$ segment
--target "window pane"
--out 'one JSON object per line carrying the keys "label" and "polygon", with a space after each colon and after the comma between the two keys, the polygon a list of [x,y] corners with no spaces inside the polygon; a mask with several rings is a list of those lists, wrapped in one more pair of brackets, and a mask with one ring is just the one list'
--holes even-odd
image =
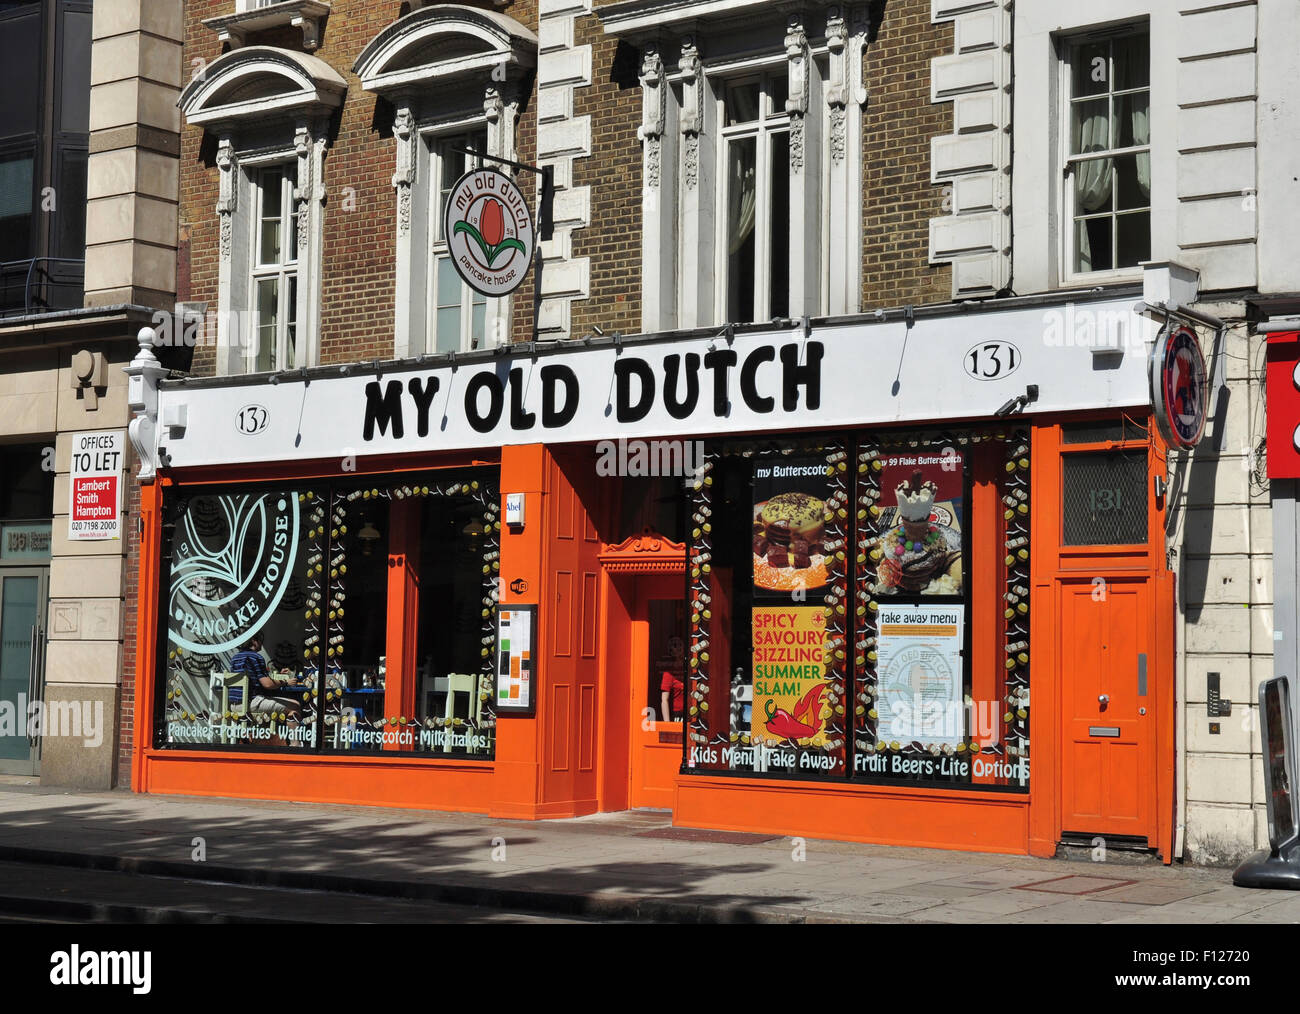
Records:
{"label": "window pane", "polygon": [[1087,43],[1074,47],[1071,56],[1072,82],[1071,95],[1075,97],[1089,95],[1103,94],[1111,90],[1110,83],[1109,44],[1105,41]]}
{"label": "window pane", "polygon": [[1076,222],[1076,256],[1075,271],[1103,271],[1112,269],[1111,231],[1113,219],[1109,216],[1082,220]]}
{"label": "window pane", "polygon": [[296,369],[296,312],[297,290],[297,275],[288,275],[288,291],[285,308],[286,328],[286,340],[285,359],[283,369]]}
{"label": "window pane", "polygon": [[1116,183],[1116,210],[1124,210],[1150,207],[1150,159],[1148,154],[1131,154],[1113,159]]}
{"label": "window pane", "polygon": [[80,260],[85,257],[85,228],[87,173],[87,151],[74,149],[61,152],[58,185],[58,200],[56,214],[56,237],[53,255]]}
{"label": "window pane", "polygon": [[422,504],[408,506],[419,510],[419,611],[416,663],[416,714],[419,736],[415,749],[432,753],[490,755],[494,739],[493,684],[482,653],[483,638],[493,633],[495,606],[491,591],[498,541],[494,491],[478,479],[456,485],[444,482],[431,487]]}
{"label": "window pane", "polygon": [[769,278],[771,298],[769,317],[787,317],[789,310],[790,204],[789,163],[789,134],[782,132],[772,135],[769,191],[771,208]]}
{"label": "window pane", "polygon": [[1063,456],[1064,500],[1064,545],[1105,545],[1138,544],[1147,542],[1147,457],[1145,449],[1128,451],[1071,453]]}
{"label": "window pane", "polygon": [[759,117],[760,88],[758,82],[747,82],[749,83],[727,85],[725,93],[725,124],[729,125],[756,121]]}
{"label": "window pane", "polygon": [[729,141],[727,148],[727,249],[728,321],[745,322],[752,320],[754,311],[756,184],[755,163],[756,140],[751,137]]}
{"label": "window pane", "polygon": [[278,279],[271,278],[257,280],[258,334],[258,342],[254,354],[257,371],[265,371],[275,369],[276,357],[276,341],[279,315],[278,296]]}
{"label": "window pane", "polygon": [[459,307],[437,309],[436,314],[436,343],[435,352],[442,353],[450,351],[459,351],[461,347],[460,322],[460,311]]}
{"label": "window pane", "polygon": [[278,170],[268,170],[261,175],[261,194],[262,202],[259,245],[259,264],[275,264],[279,262],[281,243],[281,176]]}
{"label": "window pane", "polygon": [[1114,101],[1114,135],[1113,146],[1117,148],[1133,147],[1150,144],[1149,111],[1149,92],[1143,91],[1117,96]]}
{"label": "window pane", "polygon": [[1148,34],[1115,39],[1113,45],[1115,82],[1114,90],[1122,90],[1148,87],[1150,83],[1149,57],[1150,43]]}
{"label": "window pane", "polygon": [[66,10],[62,12],[62,37],[60,42],[61,76],[59,91],[60,121],[56,128],[61,131],[81,134],[88,133],[90,77],[90,61],[92,30],[92,16],[90,12]]}
{"label": "window pane", "polygon": [[1078,215],[1110,209],[1114,180],[1114,171],[1113,160],[1109,158],[1102,158],[1076,163],[1073,168],[1075,205],[1074,213]]}
{"label": "window pane", "polygon": [[386,701],[386,662],[390,501],[388,491],[368,490],[334,490],[329,520],[329,556],[322,574],[327,580],[325,658],[327,686],[335,687],[336,698],[325,705],[325,747],[372,752],[384,749],[385,741],[395,744],[401,702]]}
{"label": "window pane", "polygon": [[788,80],[786,75],[777,75],[770,78],[769,91],[771,102],[770,115],[777,116],[785,114],[785,103],[788,97]]}
{"label": "window pane", "polygon": [[[167,655],[161,665],[155,745],[162,747],[193,745],[250,749],[272,747],[311,749],[317,742],[316,710],[318,665],[322,657],[322,593],[312,589],[314,574],[328,548],[323,537],[325,504],[316,491],[266,490],[222,495],[200,495],[166,504],[171,536],[167,610]],[[289,685],[265,686],[263,676]]]}
{"label": "window pane", "polygon": [[1071,107],[1071,139],[1070,154],[1075,155],[1103,151],[1110,148],[1109,99],[1103,99],[1074,103]]}
{"label": "window pane", "polygon": [[439,257],[437,261],[437,279],[436,302],[437,306],[442,307],[453,306],[458,308],[461,304],[464,285],[450,257]]}
{"label": "window pane", "polygon": [[471,321],[471,337],[475,348],[483,347],[486,339],[486,304],[482,302],[475,302],[472,308]]}
{"label": "window pane", "polygon": [[[35,134],[38,128],[41,96],[41,6],[38,2],[25,5],[30,9],[0,21],[0,33],[4,40],[4,59],[0,61],[0,94],[5,98],[0,104],[0,138]],[[0,14],[5,13],[11,6],[0,7]]]}
{"label": "window pane", "polygon": [[283,263],[293,263],[297,260],[298,236],[298,230],[300,226],[301,214],[296,202],[291,202],[290,211],[287,217],[288,234]]}
{"label": "window pane", "polygon": [[1150,229],[1150,212],[1140,212],[1118,216],[1116,220],[1117,267],[1134,267],[1143,261],[1150,260],[1151,254]]}
{"label": "window pane", "polygon": [[26,259],[33,255],[31,232],[33,197],[33,155],[29,153],[0,157],[0,261]]}

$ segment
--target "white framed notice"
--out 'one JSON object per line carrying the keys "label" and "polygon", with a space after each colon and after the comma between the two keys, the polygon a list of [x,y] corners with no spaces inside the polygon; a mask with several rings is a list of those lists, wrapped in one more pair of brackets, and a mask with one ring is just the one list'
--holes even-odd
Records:
{"label": "white framed notice", "polygon": [[965,737],[965,717],[963,685],[964,604],[882,605],[878,615],[878,705],[880,736],[885,741],[926,746],[956,744]]}
{"label": "white framed notice", "polygon": [[496,709],[498,714],[533,714],[536,706],[536,605],[503,605],[498,606]]}
{"label": "white framed notice", "polygon": [[115,430],[76,433],[72,435],[70,480],[69,539],[74,541],[93,540],[119,540],[122,536],[122,493],[125,458],[125,431]]}

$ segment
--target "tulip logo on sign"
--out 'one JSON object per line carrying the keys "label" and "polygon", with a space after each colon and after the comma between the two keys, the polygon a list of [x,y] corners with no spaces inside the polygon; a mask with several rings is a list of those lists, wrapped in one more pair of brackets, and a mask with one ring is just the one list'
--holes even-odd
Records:
{"label": "tulip logo on sign", "polygon": [[446,200],[444,231],[457,273],[476,291],[489,296],[505,296],[522,283],[533,257],[534,232],[531,214],[521,191],[510,178],[494,170],[484,169],[468,172],[454,185]]}

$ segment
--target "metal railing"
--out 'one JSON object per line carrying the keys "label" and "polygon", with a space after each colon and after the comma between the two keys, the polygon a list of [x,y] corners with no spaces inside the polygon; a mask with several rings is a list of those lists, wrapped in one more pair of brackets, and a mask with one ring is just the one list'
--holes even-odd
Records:
{"label": "metal railing", "polygon": [[49,257],[37,257],[0,263],[0,317],[25,316],[49,311],[78,308],[82,305],[84,292],[84,259]]}

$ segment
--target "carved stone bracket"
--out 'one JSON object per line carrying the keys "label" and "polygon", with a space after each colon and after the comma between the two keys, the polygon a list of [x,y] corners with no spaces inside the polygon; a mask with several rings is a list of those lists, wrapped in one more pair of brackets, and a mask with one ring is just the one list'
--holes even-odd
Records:
{"label": "carved stone bracket", "polygon": [[827,12],[826,37],[829,54],[828,80],[825,94],[829,110],[829,143],[832,162],[837,165],[844,160],[846,149],[846,127],[845,108],[849,90],[847,76],[848,55],[846,51],[847,25],[841,8],[832,7]]}
{"label": "carved stone bracket", "polygon": [[306,226],[309,220],[310,210],[310,203],[314,195],[314,145],[310,130],[303,124],[299,124],[295,130],[294,139],[294,148],[297,160],[297,185],[294,191],[294,198],[297,205],[299,226],[297,230],[297,240],[301,257],[307,248],[309,230]]}
{"label": "carved stone bracket", "polygon": [[647,46],[643,53],[640,77],[643,93],[643,108],[642,123],[638,130],[638,135],[645,144],[646,185],[655,188],[660,186],[661,147],[666,118],[667,85],[664,64],[656,46]]}
{"label": "carved stone bracket", "polygon": [[682,42],[679,67],[682,77],[682,106],[680,116],[680,123],[683,140],[684,185],[691,191],[698,185],[699,163],[699,144],[702,127],[702,69],[700,57],[694,38],[687,36]]}
{"label": "carved stone bracket", "polygon": [[392,128],[396,143],[395,171],[392,177],[392,184],[397,194],[399,230],[401,234],[409,233],[411,222],[412,187],[416,179],[417,169],[417,160],[415,156],[415,140],[414,120],[409,106],[402,106],[396,112]]}
{"label": "carved stone bracket", "polygon": [[868,91],[864,83],[864,66],[865,52],[870,35],[871,25],[868,7],[856,7],[852,13],[852,22],[847,41],[846,86],[850,100],[860,107],[867,103]]}
{"label": "carved stone bracket", "polygon": [[484,109],[488,125],[487,149],[496,156],[514,161],[516,157],[515,139],[517,119],[521,101],[517,94],[505,98],[496,87],[490,86],[485,90]]}
{"label": "carved stone bracket", "polygon": [[788,95],[785,108],[790,117],[790,169],[792,173],[803,173],[804,151],[805,120],[809,103],[809,62],[811,58],[805,29],[801,15],[792,13],[788,18],[785,41],[788,64]]}
{"label": "carved stone bracket", "polygon": [[219,189],[216,210],[219,216],[220,228],[220,258],[228,261],[231,254],[231,244],[233,225],[233,215],[237,209],[238,193],[237,179],[238,161],[230,138],[221,138],[218,144],[216,162],[219,172]]}

